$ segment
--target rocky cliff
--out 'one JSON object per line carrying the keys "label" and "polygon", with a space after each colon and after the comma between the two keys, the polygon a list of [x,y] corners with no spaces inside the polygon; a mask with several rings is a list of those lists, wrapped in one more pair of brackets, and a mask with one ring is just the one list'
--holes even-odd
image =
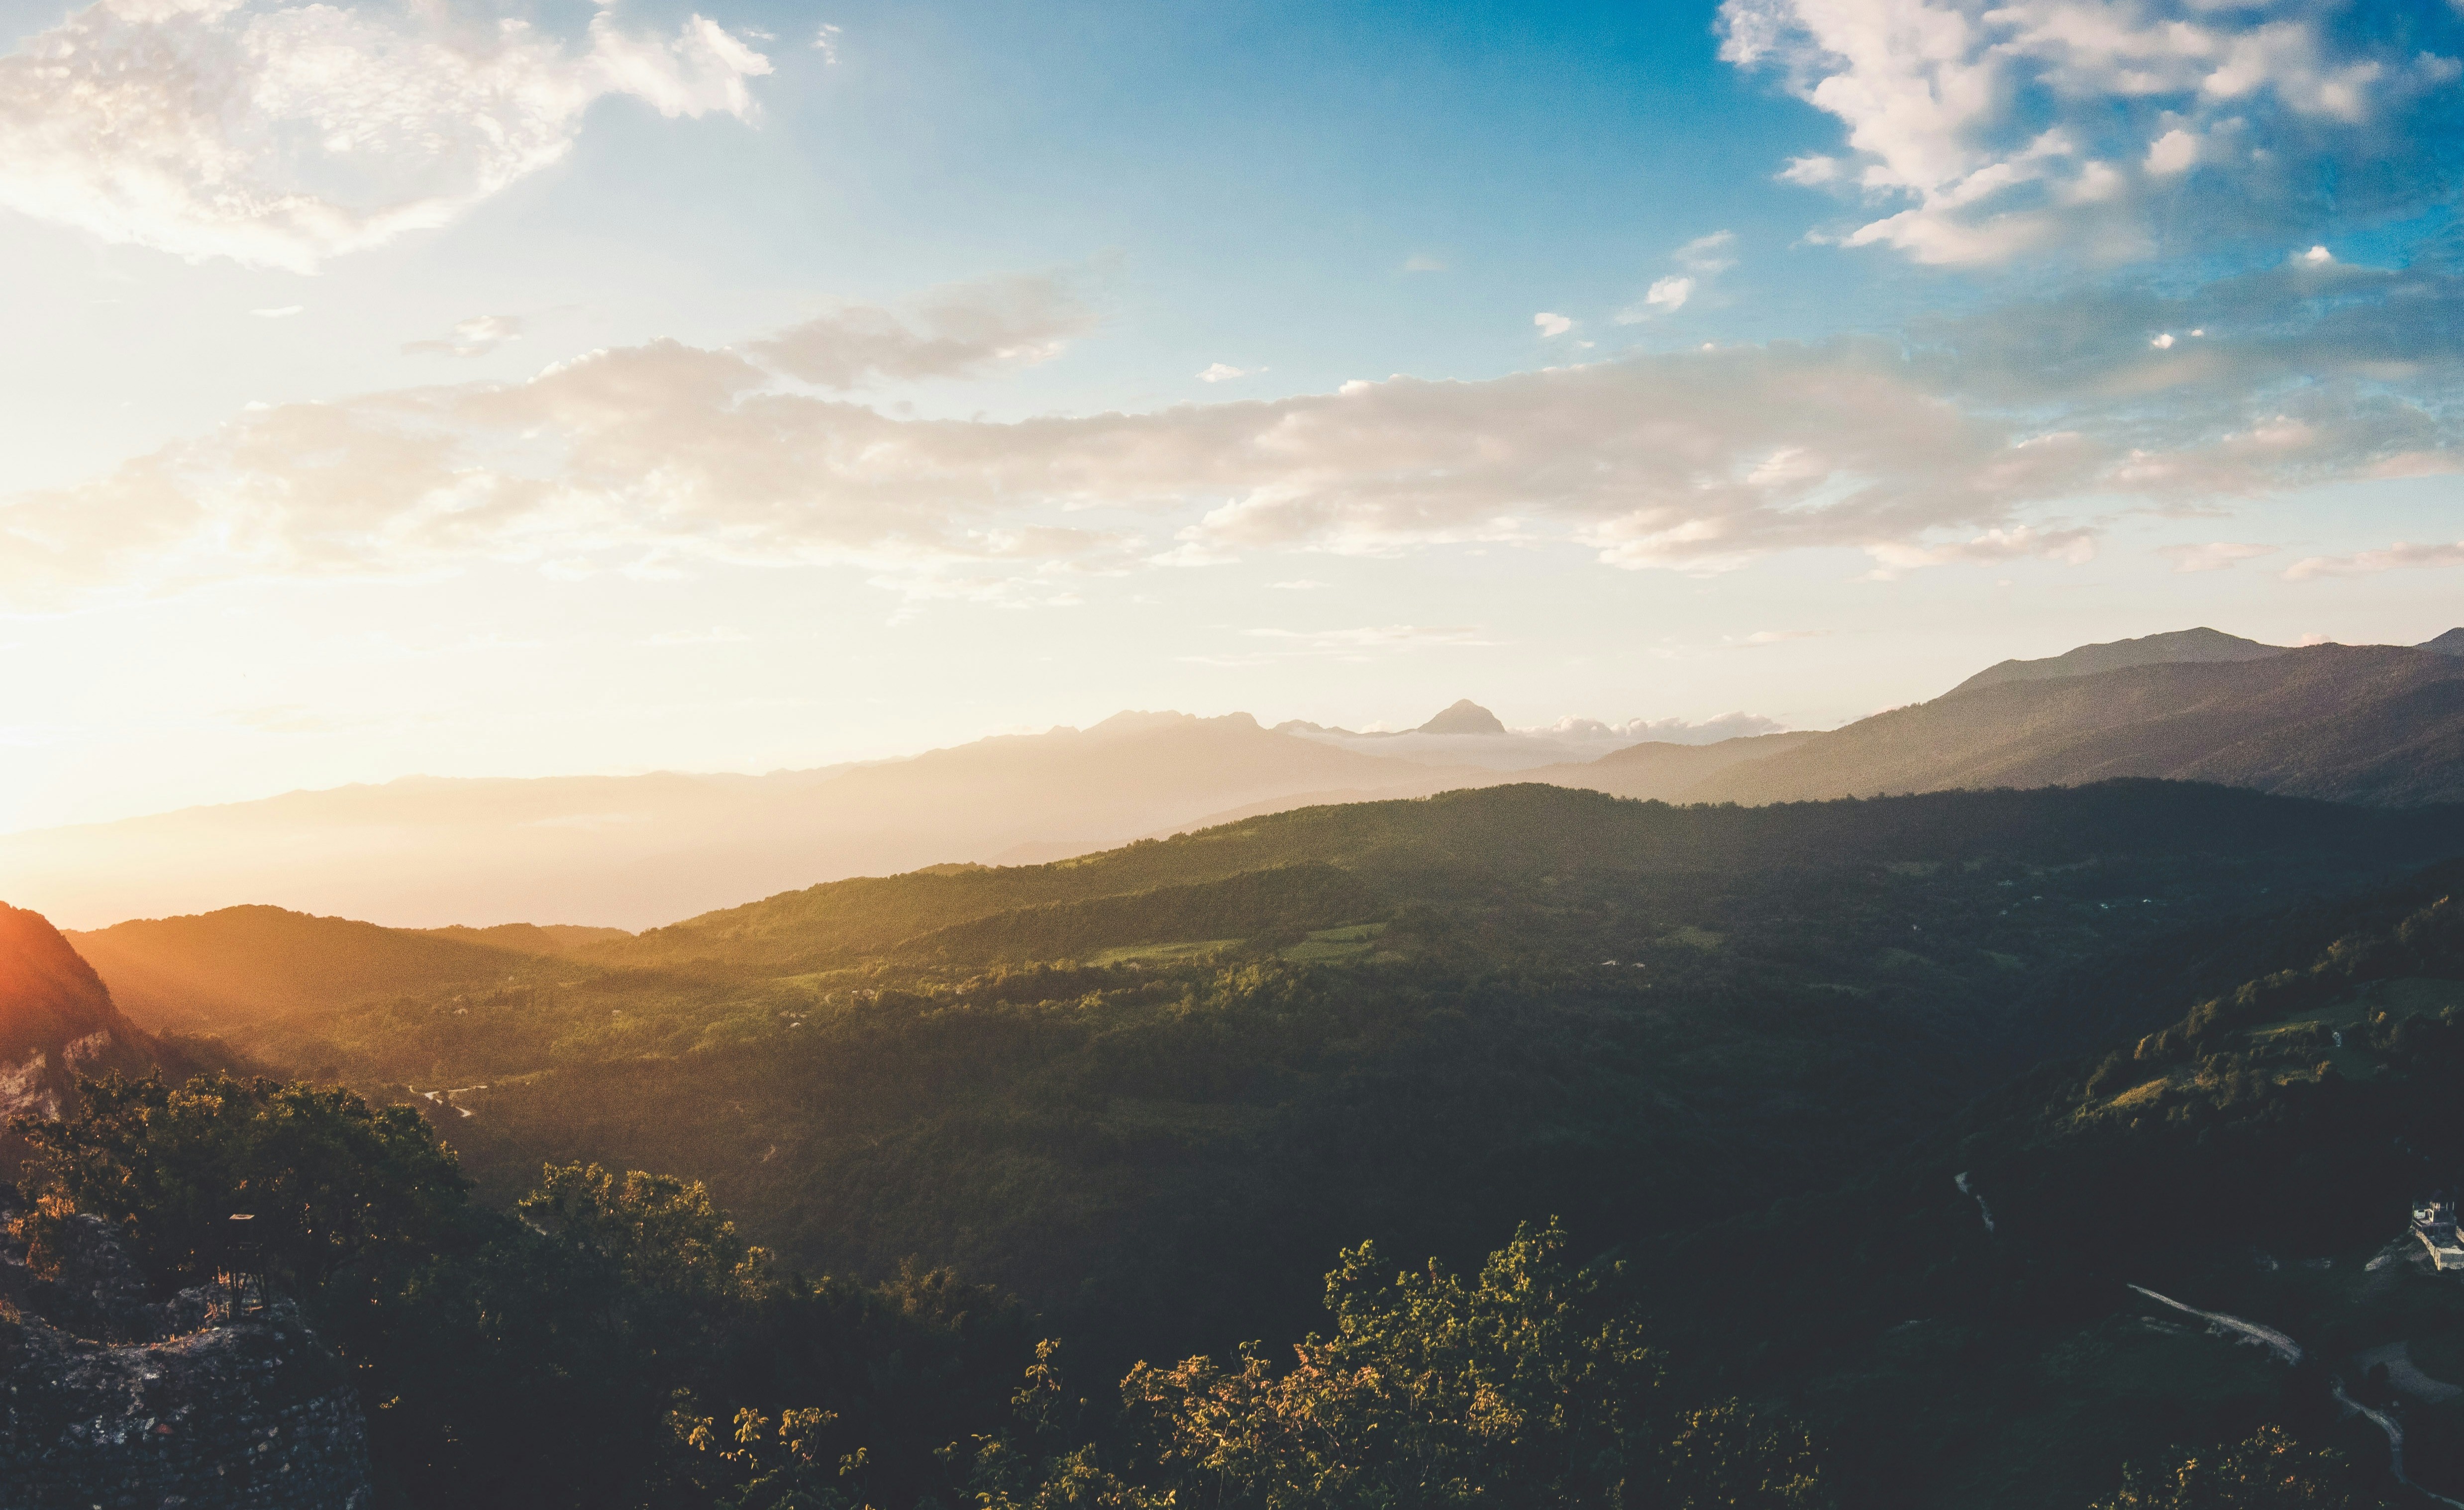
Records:
{"label": "rocky cliff", "polygon": [[[77,1216],[63,1235],[56,1273],[36,1276],[27,1265],[24,1246],[0,1227],[0,1499],[12,1510],[360,1510],[372,1503],[362,1412],[344,1366],[305,1327],[296,1307],[278,1299],[264,1312],[235,1319],[213,1317],[219,1291],[201,1287],[154,1304],[115,1232],[99,1217]],[[15,1215],[0,1186],[0,1222]]]}

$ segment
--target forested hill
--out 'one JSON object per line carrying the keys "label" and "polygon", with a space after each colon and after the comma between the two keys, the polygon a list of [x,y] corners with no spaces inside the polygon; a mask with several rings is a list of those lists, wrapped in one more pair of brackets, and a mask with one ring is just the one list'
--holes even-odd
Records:
{"label": "forested hill", "polygon": [[[2199,966],[2168,995],[2174,1010],[2001,1086],[1848,1186],[1652,1245],[1644,1283],[1678,1351],[1715,1346],[1720,1387],[1784,1399],[1809,1418],[1859,1482],[1891,1481],[1906,1505],[2076,1506],[2111,1480],[2115,1463],[2184,1441],[2232,1441],[2271,1421],[2366,1466],[2399,1504],[2427,1502],[2391,1485],[2381,1427],[2338,1406],[2336,1388],[2400,1421],[2410,1476],[2440,1495],[2464,1494],[2464,1283],[2435,1268],[2409,1227],[2414,1202],[2457,1189],[2464,1154],[2464,864],[2449,864],[2338,903],[2218,930]],[[2305,1351],[2295,1368],[2149,1297],[2148,1291],[2278,1331]],[[1806,1235],[1820,1234],[1822,1263],[1807,1263]]]}
{"label": "forested hill", "polygon": [[2464,659],[2422,647],[2320,646],[2240,662],[2155,664],[2082,675],[1967,687],[1938,699],[1867,718],[1772,756],[1730,767],[1685,790],[1688,801],[1775,802],[1888,792],[2082,783],[2125,776],[2217,782],[2286,795],[2395,806],[2464,800]]}
{"label": "forested hill", "polygon": [[[1477,900],[1493,888],[1551,885],[1551,876],[1726,874],[1861,863],[1959,863],[2023,854],[2035,864],[2064,864],[2101,856],[2312,854],[2330,864],[2369,867],[2464,850],[2464,807],[2401,816],[2211,786],[2117,780],[2083,789],[1982,791],[1768,806],[1673,806],[1534,784],[1457,792],[1421,799],[1336,805],[1278,814],[1037,867],[944,866],[902,876],[830,883],[706,915],[583,952],[611,963],[811,970],[887,953],[962,961],[1067,957],[1107,947],[1195,937],[1240,938],[1276,927],[1361,921],[1407,901]],[[1017,929],[976,933],[1002,944],[974,951],[940,930],[1015,912]],[[1340,905],[1313,890],[1335,885],[1315,866],[1354,877]],[[1236,877],[1271,871],[1287,878],[1285,887],[1231,887]]]}

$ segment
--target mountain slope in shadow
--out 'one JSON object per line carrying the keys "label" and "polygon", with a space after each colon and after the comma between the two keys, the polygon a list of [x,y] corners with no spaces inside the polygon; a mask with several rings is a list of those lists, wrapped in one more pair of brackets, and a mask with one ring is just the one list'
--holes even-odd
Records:
{"label": "mountain slope in shadow", "polygon": [[1875,715],[1768,757],[1733,766],[1685,789],[1683,800],[1757,803],[1974,787],[2072,785],[2123,777],[2209,781],[2279,794],[2384,805],[2409,805],[2464,799],[2464,659],[2418,647],[2319,646],[2254,659],[2149,665],[2084,675],[1967,686],[1931,702]]}

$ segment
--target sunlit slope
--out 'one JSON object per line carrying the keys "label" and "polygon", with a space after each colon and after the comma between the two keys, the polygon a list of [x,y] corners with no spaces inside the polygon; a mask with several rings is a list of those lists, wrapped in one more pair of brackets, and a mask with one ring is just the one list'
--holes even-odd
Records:
{"label": "sunlit slope", "polygon": [[159,1046],[120,1011],[101,978],[39,913],[0,904],[0,1178],[12,1177],[19,1149],[5,1126],[7,1116],[24,1113],[55,1116],[68,1104],[76,1074],[141,1074],[155,1064]]}
{"label": "sunlit slope", "polygon": [[270,907],[238,907],[207,914],[133,921],[68,936],[128,1013],[152,1028],[230,1032],[261,1019],[331,1011],[370,997],[474,987],[504,981],[532,961],[525,952],[334,917],[316,917]]}
{"label": "sunlit slope", "polygon": [[1769,802],[1968,787],[2071,785],[2124,776],[2211,781],[2286,795],[2390,805],[2464,800],[2464,660],[2423,648],[2322,646],[2243,662],[2154,665],[2049,680],[2023,680],[1964,689],[1928,703],[1879,714],[1764,759],[1735,766],[1687,789],[1687,801]]}
{"label": "sunlit slope", "polygon": [[492,1194],[526,1188],[543,1160],[587,1159],[703,1178],[754,1232],[817,1272],[885,1273],[911,1256],[1017,1287],[1076,1338],[1161,1336],[1210,1347],[1306,1321],[1313,1304],[1307,1254],[1373,1235],[1419,1252],[1472,1252],[1534,1211],[1560,1213],[1607,1243],[1754,1209],[1786,1193],[1834,1186],[1990,1086],[2020,1047],[2086,1048],[2062,985],[2125,960],[2137,974],[2176,972],[2200,929],[2464,852],[2464,811],[2384,812],[2172,783],[2123,782],[2073,790],[1968,793],[1765,808],[1677,808],[1531,784],[1287,813],[1049,865],[934,870],[809,887],[563,958],[532,956],[494,982],[408,990],[231,1027],[243,1050],[427,1109]]}
{"label": "sunlit slope", "polygon": [[1261,728],[1244,713],[1207,719],[1174,713],[1125,713],[1092,728],[985,740],[880,764],[754,777],[676,775],[517,780],[403,779],[101,824],[0,836],[0,871],[19,897],[80,927],[260,903],[405,927],[511,923],[649,926],[821,880],[908,871],[923,865],[1086,852],[1235,808],[1297,800],[1415,795],[1498,780],[1499,773],[1381,758]]}

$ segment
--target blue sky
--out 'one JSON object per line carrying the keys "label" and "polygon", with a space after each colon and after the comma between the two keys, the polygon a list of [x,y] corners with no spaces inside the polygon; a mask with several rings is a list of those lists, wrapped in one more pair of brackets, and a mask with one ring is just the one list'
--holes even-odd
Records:
{"label": "blue sky", "polygon": [[1727,6],[550,6],[532,11],[121,0],[89,9],[0,5],[0,309],[21,359],[0,371],[0,638],[17,685],[0,727],[0,828],[399,776],[811,766],[1153,706],[1398,725],[1468,694],[1517,723],[1754,713],[1818,727],[1934,693],[1989,661],[2204,622],[2263,639],[2421,640],[2457,622],[2455,149],[2463,36],[2449,5],[2191,7],[2079,0],[1730,0]]}

